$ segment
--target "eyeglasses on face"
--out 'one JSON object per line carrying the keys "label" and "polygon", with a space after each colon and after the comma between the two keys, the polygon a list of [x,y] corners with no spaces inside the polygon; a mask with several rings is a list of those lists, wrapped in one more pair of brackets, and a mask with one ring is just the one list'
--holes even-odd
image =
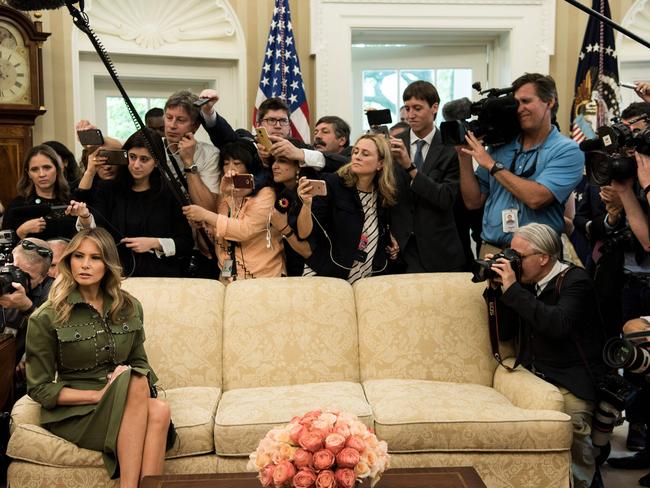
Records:
{"label": "eyeglasses on face", "polygon": [[522,260],[528,257],[536,255],[540,255],[544,253],[538,252],[531,252],[533,253],[525,254],[520,254],[520,256],[521,260]]}
{"label": "eyeglasses on face", "polygon": [[52,259],[53,253],[50,249],[40,246],[36,244],[31,241],[25,239],[20,242],[23,249],[30,251],[36,252],[38,254],[42,257],[47,257]]}
{"label": "eyeglasses on face", "polygon": [[281,119],[270,117],[268,117],[261,120],[261,121],[267,124],[267,125],[274,126],[278,124],[281,126],[288,126],[290,122],[288,118],[279,118]]}

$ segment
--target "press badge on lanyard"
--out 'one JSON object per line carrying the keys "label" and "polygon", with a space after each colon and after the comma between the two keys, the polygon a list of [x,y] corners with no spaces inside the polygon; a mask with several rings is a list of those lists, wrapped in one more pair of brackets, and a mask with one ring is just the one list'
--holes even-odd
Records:
{"label": "press badge on lanyard", "polygon": [[510,233],[515,232],[518,228],[518,209],[513,208],[502,210],[502,228],[504,233]]}

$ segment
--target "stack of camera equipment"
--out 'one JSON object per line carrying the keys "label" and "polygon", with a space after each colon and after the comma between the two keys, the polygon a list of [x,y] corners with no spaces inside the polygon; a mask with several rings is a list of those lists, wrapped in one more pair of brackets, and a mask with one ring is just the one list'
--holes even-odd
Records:
{"label": "stack of camera equipment", "polygon": [[19,268],[13,265],[13,256],[12,252],[15,242],[15,235],[13,231],[0,231],[0,296],[7,294],[13,293],[15,289],[12,284],[12,282],[20,283],[25,289],[29,289],[29,276]]}
{"label": "stack of camera equipment", "polygon": [[482,95],[487,93],[487,97],[473,103],[467,98],[450,101],[444,106],[442,110],[445,121],[441,123],[440,128],[443,144],[450,145],[462,145],[467,143],[465,137],[469,130],[486,145],[495,146],[504,144],[514,139],[521,131],[517,114],[518,102],[512,94],[514,88],[492,89],[481,91],[481,82],[476,82],[471,86]]}
{"label": "stack of camera equipment", "polygon": [[637,167],[636,160],[631,152],[636,151],[645,155],[650,155],[650,126],[636,132],[623,123],[617,123],[610,126],[602,126],[597,129],[597,137],[580,143],[580,149],[585,152],[587,174],[592,184],[599,186],[607,185],[612,181],[622,181],[636,177]]}

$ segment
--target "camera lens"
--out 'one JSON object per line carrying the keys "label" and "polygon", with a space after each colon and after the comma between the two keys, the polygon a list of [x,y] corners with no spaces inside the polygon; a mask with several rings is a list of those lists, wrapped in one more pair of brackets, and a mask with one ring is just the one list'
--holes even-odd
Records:
{"label": "camera lens", "polygon": [[608,366],[614,368],[626,368],[634,361],[635,351],[634,345],[625,339],[615,338],[611,338],[605,345],[603,351],[603,359]]}

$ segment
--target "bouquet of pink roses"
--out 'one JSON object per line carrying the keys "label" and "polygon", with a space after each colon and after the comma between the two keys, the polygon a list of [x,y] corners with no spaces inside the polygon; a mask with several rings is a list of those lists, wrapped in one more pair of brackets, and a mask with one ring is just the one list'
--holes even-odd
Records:
{"label": "bouquet of pink roses", "polygon": [[375,483],[383,471],[388,468],[389,460],[386,442],[378,440],[374,433],[355,416],[335,411],[325,411],[316,410],[307,413],[301,417],[294,417],[287,425],[271,429],[260,442],[256,451],[250,454],[249,470],[259,470],[259,477],[263,487],[328,488],[352,488],[356,482],[368,477]]}

